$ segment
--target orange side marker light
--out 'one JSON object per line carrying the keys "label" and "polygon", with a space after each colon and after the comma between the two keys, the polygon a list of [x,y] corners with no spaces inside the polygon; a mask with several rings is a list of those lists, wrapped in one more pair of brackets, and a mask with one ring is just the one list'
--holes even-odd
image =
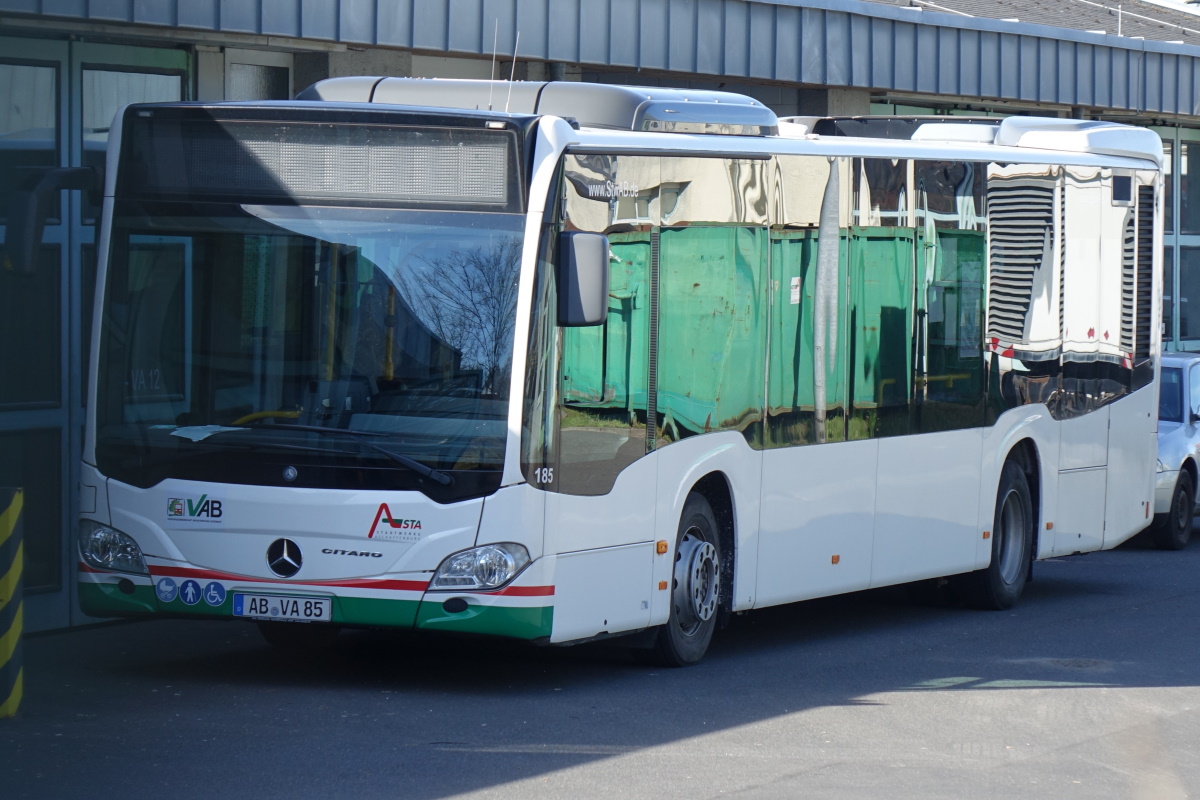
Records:
{"label": "orange side marker light", "polygon": [[991,535],[989,531],[983,531],[982,538],[985,540],[989,539]]}
{"label": "orange side marker light", "polygon": [[668,545],[667,541],[663,540],[659,540],[656,544],[656,551],[658,555],[666,554],[668,550]]}
{"label": "orange side marker light", "polygon": [[660,581],[658,585],[659,590],[666,590],[668,587],[668,582],[664,580],[665,581]]}
{"label": "orange side marker light", "polygon": [[840,555],[834,554],[836,555],[832,555],[831,559],[831,563],[835,565],[839,564],[840,560]]}

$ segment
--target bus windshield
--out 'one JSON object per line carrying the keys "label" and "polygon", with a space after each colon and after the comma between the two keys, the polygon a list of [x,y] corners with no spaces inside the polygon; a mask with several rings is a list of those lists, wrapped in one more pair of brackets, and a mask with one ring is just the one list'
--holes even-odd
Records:
{"label": "bus windshield", "polygon": [[111,255],[106,280],[96,411],[97,462],[110,477],[144,487],[167,478],[330,488],[415,488],[447,500],[488,493],[498,487],[507,430],[507,407],[523,218],[518,214],[292,206],[162,203],[154,205],[128,203],[114,215]]}

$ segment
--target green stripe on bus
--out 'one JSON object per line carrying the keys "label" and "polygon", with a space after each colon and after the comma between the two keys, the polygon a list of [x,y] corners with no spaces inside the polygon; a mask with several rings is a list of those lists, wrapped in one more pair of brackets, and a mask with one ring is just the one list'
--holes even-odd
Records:
{"label": "green stripe on bus", "polygon": [[421,607],[417,620],[417,628],[427,630],[483,634],[529,640],[550,637],[553,619],[553,607],[516,607],[469,605],[466,610],[456,613],[447,613],[440,602],[424,602]]}
{"label": "green stripe on bus", "polygon": [[[190,615],[216,617],[231,617],[234,591],[228,591],[224,602],[216,607],[202,601],[190,606],[177,597],[170,602],[160,602],[152,586],[135,586],[130,593],[122,592],[115,583],[82,582],[78,583],[80,608],[88,615],[100,617],[140,616],[153,614]],[[348,597],[334,597],[331,622],[346,625],[411,628],[415,621],[419,600],[409,600]],[[271,591],[260,594],[277,594]]]}
{"label": "green stripe on bus", "polygon": [[348,597],[335,598],[332,622],[350,625],[377,626],[411,628],[415,622],[420,601],[416,600],[400,600]]}
{"label": "green stripe on bus", "polygon": [[[378,598],[334,597],[331,623],[351,626],[407,628],[484,634],[528,640],[549,637],[552,628],[553,607],[529,608],[473,605],[461,613],[451,614],[444,611],[440,602]],[[225,602],[217,607],[202,602],[189,606],[177,597],[169,603],[159,601],[152,586],[137,586],[128,594],[119,590],[116,584],[79,582],[79,594],[81,610],[92,616],[139,616],[156,613],[230,618],[233,592],[228,593]]]}
{"label": "green stripe on bus", "polygon": [[103,617],[140,616],[156,613],[158,609],[153,586],[134,586],[131,593],[122,592],[116,583],[97,583],[80,581],[78,585],[79,606],[84,613],[90,616]]}

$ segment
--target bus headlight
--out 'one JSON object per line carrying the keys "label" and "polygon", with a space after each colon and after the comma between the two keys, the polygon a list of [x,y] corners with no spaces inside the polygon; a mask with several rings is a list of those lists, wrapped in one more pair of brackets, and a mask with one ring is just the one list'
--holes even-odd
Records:
{"label": "bus headlight", "polygon": [[148,574],[148,569],[138,545],[130,536],[95,522],[84,520],[80,525],[79,551],[85,564],[100,570],[144,574]]}
{"label": "bus headlight", "polygon": [[443,561],[436,571],[429,585],[428,590],[488,590],[497,588],[513,579],[530,561],[527,549],[518,543],[497,543],[474,548],[454,554]]}

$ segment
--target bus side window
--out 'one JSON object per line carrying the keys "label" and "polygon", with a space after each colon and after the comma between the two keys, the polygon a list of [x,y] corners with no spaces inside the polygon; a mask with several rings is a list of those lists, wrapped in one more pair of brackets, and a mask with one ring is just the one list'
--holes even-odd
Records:
{"label": "bus side window", "polygon": [[859,439],[912,433],[912,370],[914,311],[911,304],[914,293],[916,234],[909,177],[910,161],[893,159],[859,159],[854,170],[854,222],[848,235],[849,286],[848,311],[853,358],[850,375],[850,408],[848,439]]}
{"label": "bus side window", "polygon": [[983,352],[983,276],[986,257],[986,220],[983,207],[986,165],[963,162],[916,161],[915,166],[917,240],[914,379],[915,421],[918,433],[982,426],[984,419],[985,382]]}
{"label": "bus side window", "polygon": [[698,434],[726,430],[738,430],[756,447],[761,439],[761,421],[764,402],[762,372],[768,315],[765,306],[767,251],[764,161],[735,159],[668,157],[663,159],[663,179],[675,185],[670,214],[664,216],[660,239],[656,445],[660,447]]}
{"label": "bus side window", "polygon": [[[610,245],[608,315],[603,326],[557,328],[555,343],[546,342],[540,357],[557,360],[557,370],[545,380],[553,389],[547,465],[533,472],[533,483],[547,490],[583,495],[607,495],[622,470],[648,453],[647,430],[649,292],[652,227],[658,216],[659,158],[653,157],[568,154],[564,159],[562,216],[558,229],[604,233]],[[554,318],[554,306],[544,310]],[[553,276],[545,275],[540,279],[553,281]]]}

